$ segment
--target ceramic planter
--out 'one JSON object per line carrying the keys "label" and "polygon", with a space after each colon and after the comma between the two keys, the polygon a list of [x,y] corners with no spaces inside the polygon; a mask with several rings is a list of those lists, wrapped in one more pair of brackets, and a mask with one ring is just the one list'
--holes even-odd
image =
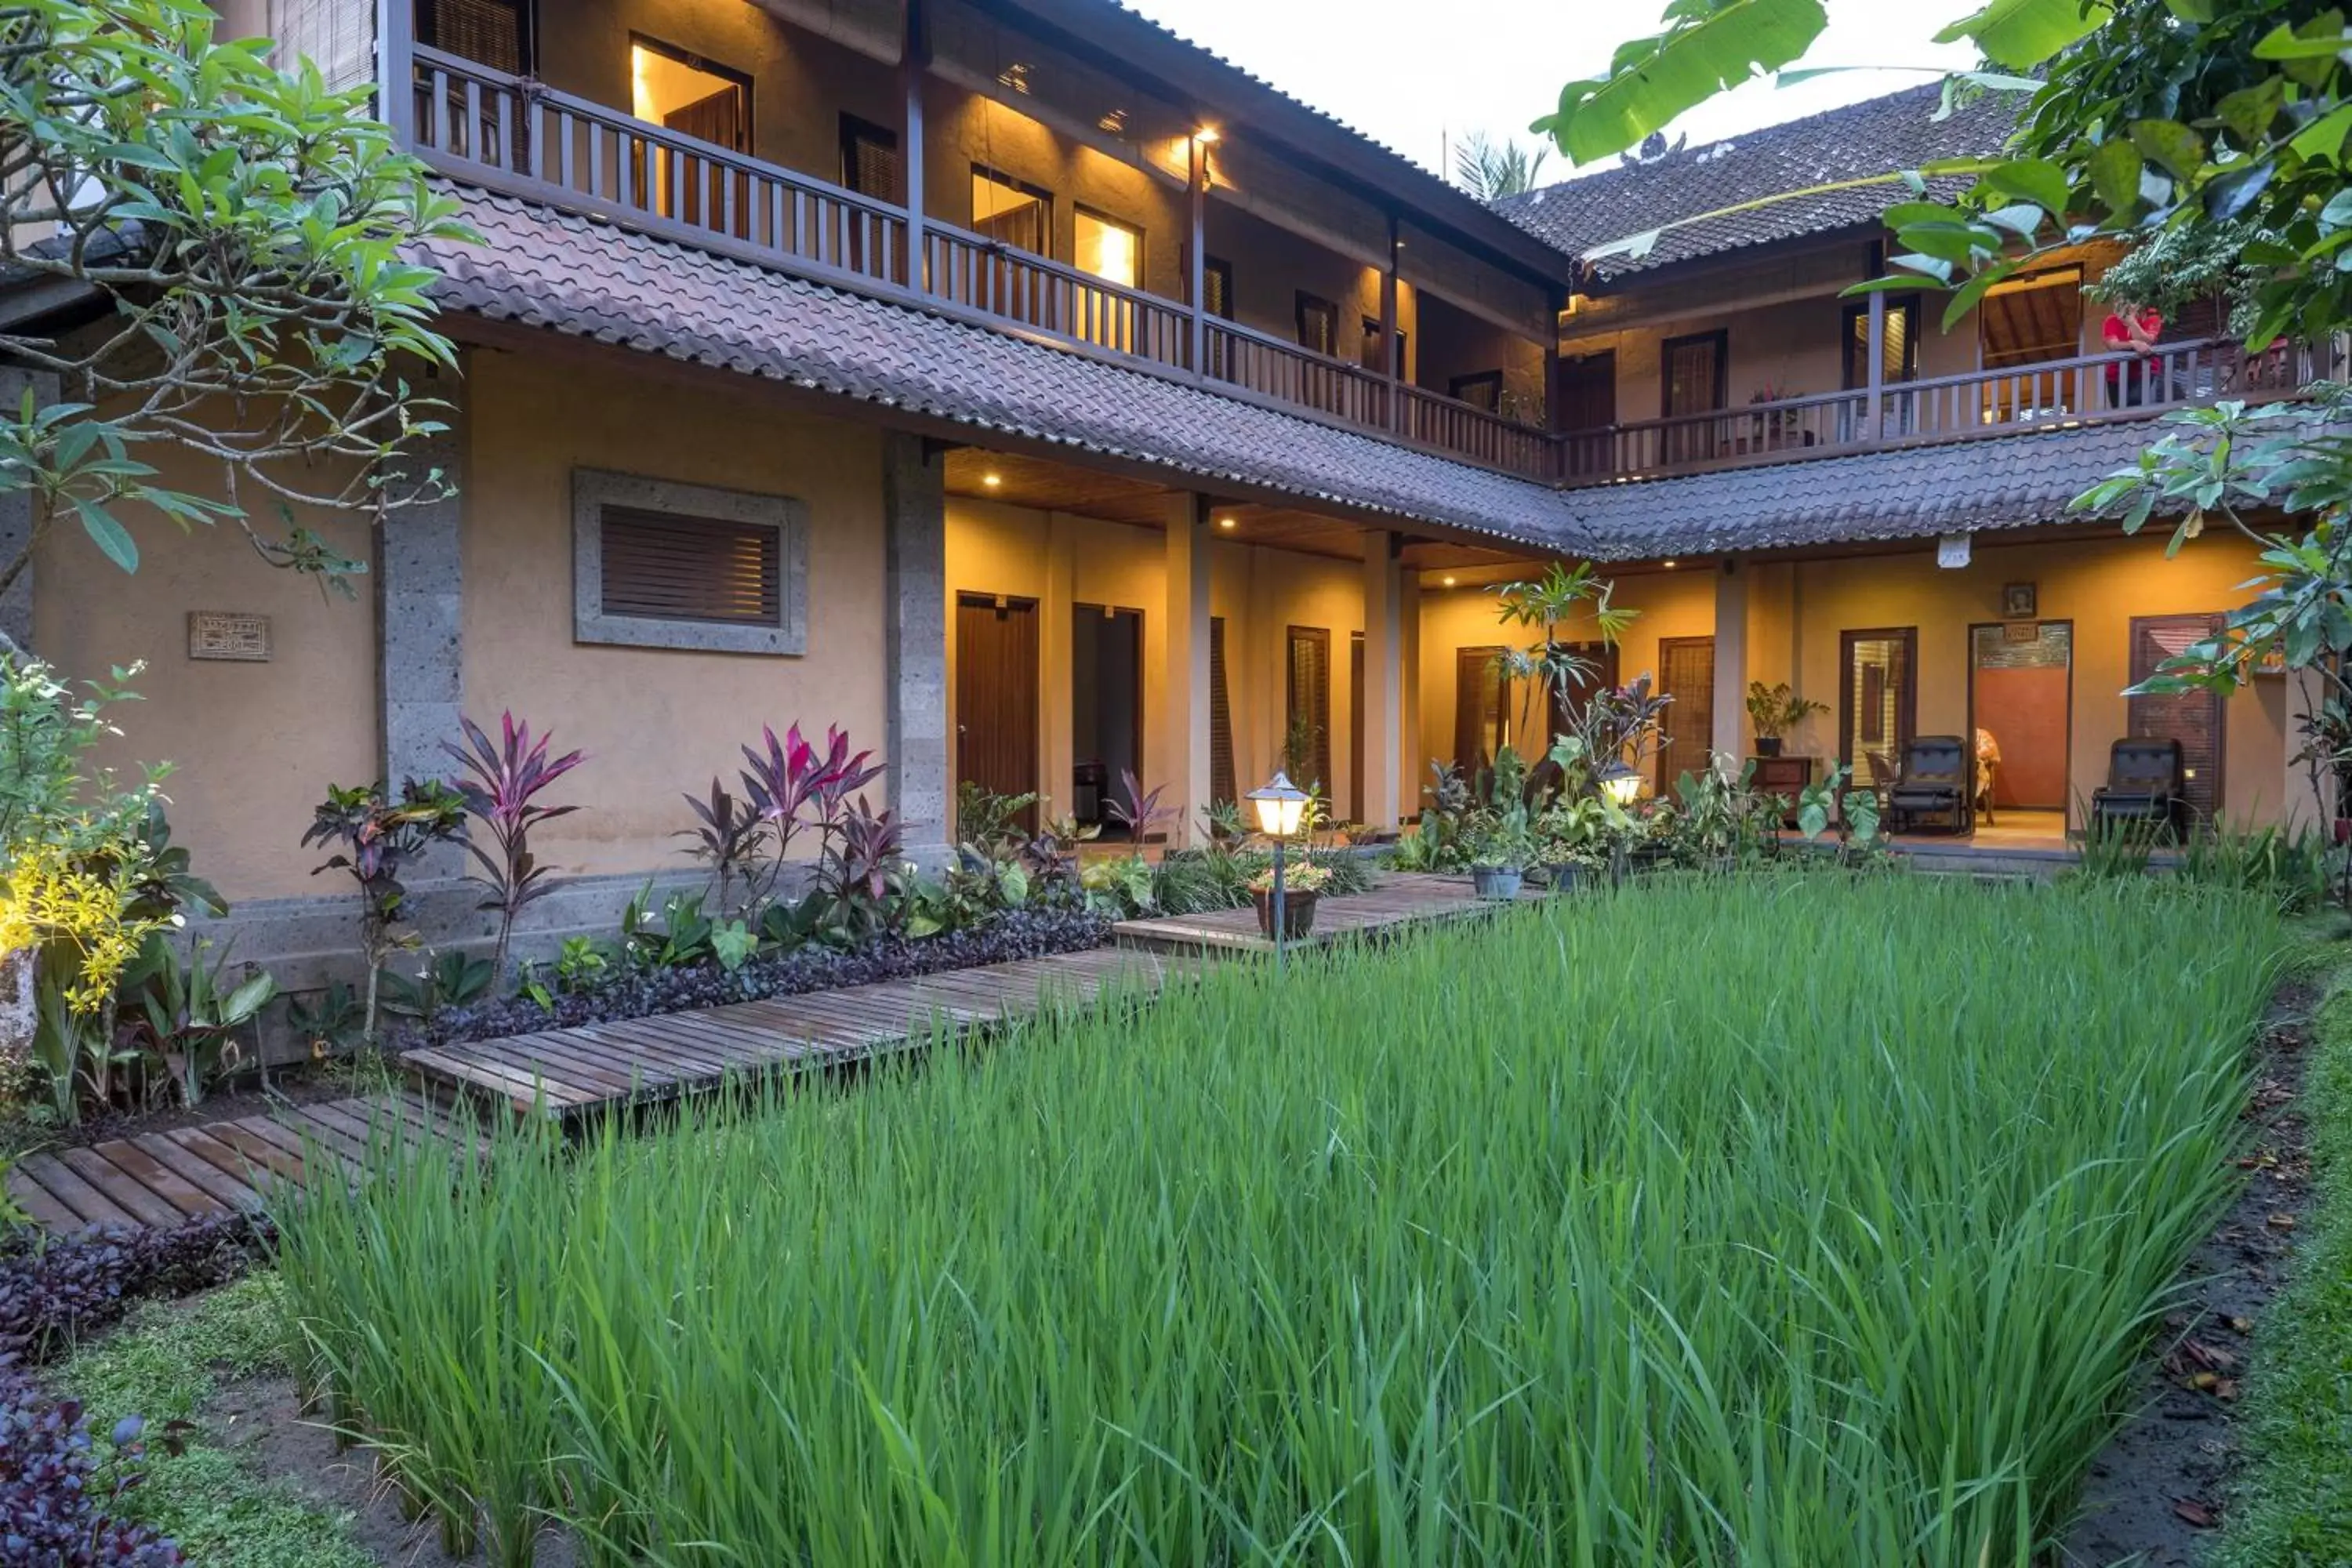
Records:
{"label": "ceramic planter", "polygon": [[[1318,894],[1311,892],[1304,893],[1286,889],[1284,898],[1284,940],[1293,942],[1304,939],[1312,930]],[[1270,940],[1275,937],[1273,901],[1271,892],[1254,892],[1253,899],[1261,934]]]}
{"label": "ceramic planter", "polygon": [[1769,759],[1778,758],[1782,754],[1783,738],[1776,736],[1769,737],[1759,736],[1756,740],[1756,752],[1759,757]]}
{"label": "ceramic planter", "polygon": [[1476,896],[1483,900],[1504,901],[1514,900],[1519,895],[1523,873],[1519,868],[1474,868],[1472,874]]}

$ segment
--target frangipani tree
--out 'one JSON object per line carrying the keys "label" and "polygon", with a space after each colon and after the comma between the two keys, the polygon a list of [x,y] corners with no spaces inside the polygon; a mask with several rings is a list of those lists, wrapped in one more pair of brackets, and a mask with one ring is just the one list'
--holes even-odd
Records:
{"label": "frangipani tree", "polygon": [[[424,366],[455,369],[451,344],[431,328],[433,269],[404,258],[414,240],[467,237],[456,207],[370,114],[367,91],[331,91],[312,65],[278,69],[264,39],[222,42],[203,0],[16,0],[0,10],[0,363],[57,378],[55,402],[26,394],[0,407],[0,494],[25,492],[33,501],[33,536],[0,561],[0,592],[21,577],[39,540],[66,520],[125,572],[137,570],[141,518],[156,512],[183,527],[231,522],[264,561],[343,587],[361,566],[291,520],[292,504],[376,511],[440,492],[437,471],[396,477],[392,460],[440,426],[409,377]],[[168,443],[199,455],[219,476],[201,492],[160,483],[156,448]],[[268,531],[254,518],[255,502],[277,502],[284,527]]]}

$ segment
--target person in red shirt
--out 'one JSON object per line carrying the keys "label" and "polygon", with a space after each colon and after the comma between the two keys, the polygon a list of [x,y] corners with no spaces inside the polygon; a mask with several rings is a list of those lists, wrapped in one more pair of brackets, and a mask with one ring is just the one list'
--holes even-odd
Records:
{"label": "person in red shirt", "polygon": [[2139,357],[2128,364],[2112,362],[2105,368],[2110,406],[2138,405],[2145,401],[2150,378],[2155,374],[2156,344],[2165,324],[2160,312],[2128,300],[2117,300],[2103,325],[2102,336],[2110,352],[2135,350]]}

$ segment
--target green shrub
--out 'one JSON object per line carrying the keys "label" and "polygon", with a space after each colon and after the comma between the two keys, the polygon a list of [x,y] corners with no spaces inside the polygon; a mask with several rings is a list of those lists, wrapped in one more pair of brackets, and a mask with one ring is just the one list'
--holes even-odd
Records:
{"label": "green shrub", "polygon": [[514,1543],[543,1508],[575,1521],[595,1563],[707,1563],[706,1541],[757,1563],[1782,1564],[1978,1568],[2041,1561],[2186,1256],[2227,1198],[2249,1034],[2277,969],[2278,925],[2262,900],[2162,881],[1991,889],[1923,879],[1665,879],[1617,898],[1560,901],[1376,951],[1221,969],[1150,1007],[1046,1018],[988,1051],[736,1108],[639,1140],[611,1127],[583,1148],[505,1132],[480,1183],[415,1165],[284,1214],[283,1273],[340,1410],[362,1411],[414,1489],[463,1516],[478,1501]]}

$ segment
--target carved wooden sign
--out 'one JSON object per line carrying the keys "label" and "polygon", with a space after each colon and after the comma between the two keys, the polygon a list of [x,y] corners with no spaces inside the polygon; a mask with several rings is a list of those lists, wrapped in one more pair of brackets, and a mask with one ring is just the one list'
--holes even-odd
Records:
{"label": "carved wooden sign", "polygon": [[191,611],[188,615],[189,658],[194,660],[266,662],[272,658],[269,617],[257,614],[215,611]]}

